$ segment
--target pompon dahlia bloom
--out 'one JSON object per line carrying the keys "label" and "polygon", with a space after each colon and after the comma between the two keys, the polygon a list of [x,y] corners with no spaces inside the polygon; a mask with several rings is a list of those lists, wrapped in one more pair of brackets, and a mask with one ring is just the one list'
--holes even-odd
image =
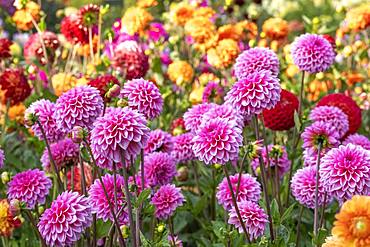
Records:
{"label": "pompon dahlia bloom", "polygon": [[170,10],[170,20],[174,22],[177,25],[184,26],[188,20],[190,20],[193,16],[195,9],[194,7],[186,2],[182,2],[175,4],[171,5]]}
{"label": "pompon dahlia bloom", "polygon": [[291,46],[291,54],[293,58],[294,64],[298,66],[300,70],[302,70],[311,73],[315,73],[322,72],[326,70],[333,64],[336,54],[329,41],[324,38],[320,35],[314,34],[303,34],[295,39]]}
{"label": "pompon dahlia bloom", "polygon": [[370,246],[370,230],[369,232],[370,224],[370,197],[366,196],[354,195],[353,198],[345,202],[342,206],[339,213],[335,215],[336,220],[332,229],[332,234],[337,238],[343,243],[343,247],[346,246],[365,247]]}
{"label": "pompon dahlia bloom", "polygon": [[[54,54],[55,50],[59,47],[60,44],[58,38],[55,33],[49,31],[45,31],[41,33],[42,34],[36,33],[31,35],[27,41],[24,46],[24,56],[27,61],[31,63],[32,63],[35,58],[38,59],[39,62],[44,65],[47,63],[44,56],[44,52],[42,46],[43,45],[45,46],[47,53],[47,58],[52,62],[54,59]],[[42,39],[43,44],[41,42]]]}
{"label": "pompon dahlia bloom", "polygon": [[231,105],[225,104],[221,104],[223,105],[215,105],[208,110],[208,111],[204,113],[202,119],[202,123],[208,122],[212,119],[223,119],[230,123],[233,122],[235,126],[236,126],[242,129],[244,126],[244,119]]}
{"label": "pompon dahlia bloom", "polygon": [[345,145],[349,144],[350,143],[356,145],[358,145],[365,149],[370,151],[370,140],[366,136],[358,134],[354,134],[350,135],[344,140],[342,144]]}
{"label": "pompon dahlia bloom", "polygon": [[170,153],[172,152],[174,143],[173,142],[173,137],[169,133],[159,129],[151,131],[150,131],[148,140],[146,145],[144,149],[145,153],[148,154],[154,152],[161,152]]}
{"label": "pompon dahlia bloom", "polygon": [[205,113],[212,108],[212,107],[216,105],[212,103],[203,103],[201,104],[195,105],[190,108],[185,112],[183,116],[186,131],[187,130],[195,133],[199,127],[202,121],[203,114]]}
{"label": "pompon dahlia bloom", "polygon": [[142,34],[149,24],[153,19],[153,17],[146,9],[138,7],[129,7],[125,12],[123,16],[121,21],[122,23],[122,27],[121,31],[128,33],[128,34],[133,35],[136,33]]}
{"label": "pompon dahlia bloom", "polygon": [[217,34],[215,24],[208,18],[200,16],[194,16],[193,18],[186,22],[184,29],[187,36],[189,38],[195,43],[195,48],[199,48],[203,51],[207,50],[208,49],[217,44]]}
{"label": "pompon dahlia bloom", "polygon": [[171,184],[167,184],[162,186],[158,189],[158,190],[153,196],[151,202],[152,206],[153,204],[155,208],[155,214],[156,218],[165,220],[169,218],[169,217],[173,215],[177,207],[182,206],[185,200],[180,188],[176,188],[175,185]]}
{"label": "pompon dahlia bloom", "polygon": [[38,224],[38,228],[47,245],[54,246],[70,246],[81,238],[81,236],[87,227],[91,226],[92,220],[92,214],[88,199],[85,197],[80,195],[76,192],[65,191],[56,198],[52,203],[50,208],[46,209],[42,215]]}
{"label": "pompon dahlia bloom", "polygon": [[46,177],[45,173],[37,168],[33,170],[29,170],[16,174],[8,184],[8,189],[7,194],[9,200],[16,199],[22,202],[25,202],[28,209],[33,209],[37,203],[40,205],[44,204],[50,188],[52,187],[52,182],[50,178]]}
{"label": "pompon dahlia bloom", "polygon": [[250,74],[257,72],[269,70],[272,76],[277,77],[279,73],[279,60],[276,54],[272,50],[265,48],[255,47],[257,48],[252,48],[245,51],[238,56],[234,65],[234,69],[236,77],[240,80],[246,77]]}
{"label": "pompon dahlia bloom", "polygon": [[[114,219],[110,209],[108,201],[105,195],[103,187],[99,179],[96,179],[88,191],[89,197],[88,199],[91,206],[92,213],[96,213],[98,219],[101,219],[105,222],[109,220],[113,222]],[[120,224],[128,224],[128,216],[126,211],[121,209],[126,206],[125,196],[123,192],[124,182],[124,178],[119,175],[116,176],[117,198],[117,205],[114,204],[115,200],[114,193],[114,175],[107,174],[102,177],[102,180],[107,192],[109,200],[111,201],[113,207],[117,206],[117,210],[116,215],[119,211],[123,212],[117,217]]]}
{"label": "pompon dahlia bloom", "polygon": [[262,113],[264,121],[265,126],[269,129],[279,131],[288,130],[295,126],[294,119],[294,112],[298,110],[299,105],[299,101],[296,95],[286,90],[282,89],[280,96],[280,101],[271,109],[265,109]]}
{"label": "pompon dahlia bloom", "polygon": [[[72,190],[72,177],[73,179],[73,191],[75,191],[81,194],[83,194],[83,192],[81,186],[82,177],[81,170],[81,166],[79,165],[74,165],[69,171],[68,169],[67,178],[67,188],[68,190]],[[84,166],[84,173],[85,177],[86,189],[88,189],[92,183],[92,170],[91,166],[85,163]],[[73,170],[73,177],[72,174],[72,168]]]}
{"label": "pompon dahlia bloom", "polygon": [[198,132],[193,139],[193,151],[196,157],[201,161],[208,165],[211,164],[225,164],[230,161],[238,157],[239,148],[242,144],[242,130],[238,127],[235,126],[233,122],[229,122],[223,119],[211,119],[210,121],[203,123]]}
{"label": "pompon dahlia bloom", "polygon": [[67,40],[73,44],[87,44],[89,43],[89,39],[88,28],[84,27],[82,23],[82,16],[78,14],[72,14],[63,18],[61,22],[61,32],[65,37]]}
{"label": "pompon dahlia bloom", "polygon": [[314,122],[322,122],[331,125],[338,133],[338,137],[341,138],[346,134],[349,129],[349,124],[347,115],[339,108],[334,106],[319,106],[314,108],[311,112],[309,116],[310,120]]}
{"label": "pompon dahlia bloom", "polygon": [[182,163],[187,162],[192,160],[196,157],[195,156],[192,149],[193,145],[193,140],[192,142],[193,137],[194,137],[192,133],[184,133],[173,137],[173,150],[170,154],[175,158],[176,162]]}
{"label": "pompon dahlia bloom", "polygon": [[11,57],[10,48],[10,47],[13,43],[13,42],[5,38],[0,38],[0,60]]}
{"label": "pompon dahlia bloom", "polygon": [[0,76],[0,87],[3,92],[4,90],[3,104],[7,104],[7,101],[9,101],[11,106],[15,105],[22,102],[23,101],[31,94],[31,89],[27,81],[26,77],[21,69],[5,69],[1,75]]}
{"label": "pompon dahlia bloom", "polygon": [[145,156],[144,163],[145,177],[151,187],[154,187],[158,185],[163,185],[171,182],[177,173],[175,160],[170,154],[159,152],[155,152]]}
{"label": "pompon dahlia bloom", "polygon": [[[313,209],[315,206],[315,199],[316,177],[316,166],[308,166],[298,170],[293,177],[291,183],[292,194],[299,203],[309,208]],[[327,192],[322,182],[319,182],[318,189],[318,206],[327,205],[331,202],[333,198],[331,194]]]}
{"label": "pompon dahlia bloom", "polygon": [[157,86],[153,83],[144,79],[140,78],[141,79],[134,79],[125,83],[123,88],[121,91],[121,97],[126,97],[128,100],[128,104],[131,108],[135,109],[146,116],[146,118],[151,120],[157,117],[161,114],[163,107],[163,99],[161,94]]}
{"label": "pompon dahlia bloom", "polygon": [[215,81],[210,81],[205,87],[203,92],[202,99],[202,103],[210,103],[212,100],[217,101],[222,99],[224,94],[224,90],[223,87],[220,86],[219,83],[213,82]]}
{"label": "pompon dahlia bloom", "polygon": [[104,104],[103,100],[99,92],[96,88],[89,86],[77,86],[64,93],[60,96],[56,102],[55,109],[55,116],[58,128],[63,130],[67,132],[72,130],[74,126],[78,126],[85,127],[91,130],[92,125],[96,118],[100,116],[103,110]]}
{"label": "pompon dahlia bloom", "polygon": [[7,199],[3,199],[1,200],[0,201],[0,235],[3,236],[7,237],[11,236],[12,233],[14,229],[19,227],[21,226],[21,222],[19,218],[12,214],[9,203]]}
{"label": "pompon dahlia bloom", "polygon": [[4,152],[0,147],[0,169],[4,167],[5,161],[5,156]]}
{"label": "pompon dahlia bloom", "polygon": [[232,105],[236,109],[242,114],[248,116],[254,114],[259,114],[265,109],[270,109],[274,107],[280,99],[281,86],[277,77],[272,76],[269,71],[261,71],[246,75],[243,79],[241,79],[235,83],[227,94],[225,98],[225,103]]}
{"label": "pompon dahlia bloom", "polygon": [[[271,168],[272,166],[272,173],[275,174],[275,167],[277,164],[278,173],[280,177],[284,175],[290,168],[291,164],[291,161],[289,160],[287,152],[285,147],[280,145],[277,145],[269,144],[267,148],[268,150],[268,154],[267,156],[266,148],[262,147],[260,151],[260,155],[262,156],[266,169],[267,168],[269,163]],[[258,156],[251,160],[251,166],[256,172],[259,168],[259,164],[260,165]],[[268,157],[269,154],[269,159]]]}
{"label": "pompon dahlia bloom", "polygon": [[167,40],[168,36],[168,34],[165,29],[163,24],[158,22],[152,22],[149,27],[147,31],[148,39],[154,42],[157,42],[161,40]]}
{"label": "pompon dahlia bloom", "polygon": [[34,20],[37,24],[40,19],[41,15],[40,16],[41,6],[39,5],[33,1],[27,1],[21,8],[17,8],[15,12],[12,17],[12,20],[15,24],[17,28],[23,31],[27,31],[31,30],[34,26],[32,21]]}
{"label": "pompon dahlia bloom", "polygon": [[[79,158],[79,146],[75,143],[69,138],[66,138],[50,145],[51,153],[56,166],[57,166],[58,170],[59,170],[64,167],[67,167],[72,166],[78,164]],[[42,155],[41,160],[43,168],[45,171],[49,172],[53,171],[53,167],[50,161],[47,148],[45,148]]]}
{"label": "pompon dahlia bloom", "polygon": [[115,76],[110,75],[106,74],[108,75],[103,75],[99,76],[94,79],[90,80],[88,83],[88,85],[94,87],[98,89],[100,93],[100,95],[105,101],[109,100],[106,98],[106,95],[110,88],[114,85],[120,85],[119,81],[118,80]]}
{"label": "pompon dahlia bloom", "polygon": [[280,18],[268,18],[263,24],[262,29],[264,33],[265,33],[267,37],[273,40],[277,40],[286,38],[288,35],[289,31],[289,27],[288,22]]}
{"label": "pompon dahlia bloom", "polygon": [[[255,178],[248,174],[242,174],[240,182],[239,192],[237,198],[237,202],[243,201],[247,201],[258,202],[260,198],[261,194],[261,187],[259,183]],[[217,187],[217,192],[216,196],[219,204],[223,206],[225,210],[230,210],[233,206],[232,197],[226,176]],[[234,193],[236,196],[236,192],[239,178],[239,174],[234,174],[236,175],[230,176],[230,178]]]}
{"label": "pompon dahlia bloom", "polygon": [[[264,211],[259,205],[254,202],[248,201],[240,201],[238,205],[241,217],[248,232],[251,240],[257,239],[259,237],[263,235],[265,228],[266,223],[268,223],[267,215]],[[243,233],[243,229],[239,220],[237,216],[236,211],[233,206],[229,212],[229,218],[228,223],[234,225],[238,229],[239,233]]]}
{"label": "pompon dahlia bloom", "polygon": [[209,64],[217,69],[225,69],[232,65],[237,57],[240,51],[240,49],[237,42],[231,39],[224,39],[219,41],[215,47],[208,50],[207,53],[207,60]]}
{"label": "pompon dahlia bloom", "polygon": [[[42,127],[49,142],[53,142],[57,141],[61,139],[65,136],[65,132],[64,132],[57,127],[56,120],[54,116],[55,108],[55,104],[48,100],[42,99],[34,102],[26,109],[25,114],[25,118],[31,114],[36,116]],[[34,133],[40,140],[44,140],[43,133],[42,135],[41,129],[37,123],[31,127]]]}
{"label": "pompon dahlia bloom", "polygon": [[370,192],[370,151],[366,150],[359,146],[351,144],[332,149],[321,159],[320,170],[320,178],[325,188],[340,202],[350,199],[354,195],[368,195]]}
{"label": "pompon dahlia bloom", "polygon": [[356,133],[356,131],[360,128],[362,121],[361,110],[360,108],[352,98],[343,94],[339,93],[334,93],[336,94],[330,94],[323,97],[317,104],[317,106],[335,106],[341,109],[347,115],[349,122],[349,130],[346,135]]}
{"label": "pompon dahlia bloom", "polygon": [[127,40],[117,45],[114,50],[114,56],[112,59],[112,66],[116,69],[122,73],[127,80],[144,77],[147,72],[149,68],[148,58],[145,54],[143,50],[137,42],[133,40]]}
{"label": "pompon dahlia bloom", "polygon": [[168,67],[167,73],[170,80],[175,83],[179,86],[183,86],[191,82],[194,74],[194,71],[192,67],[188,62],[179,60],[171,63]]}

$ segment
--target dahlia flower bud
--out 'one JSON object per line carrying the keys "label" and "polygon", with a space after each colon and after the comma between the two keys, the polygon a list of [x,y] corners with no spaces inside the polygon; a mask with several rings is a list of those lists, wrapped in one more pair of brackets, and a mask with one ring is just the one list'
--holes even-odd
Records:
{"label": "dahlia flower bud", "polygon": [[45,210],[45,208],[44,207],[40,205],[37,209],[39,214],[42,214]]}
{"label": "dahlia flower bud", "polygon": [[120,228],[121,233],[124,239],[127,239],[128,238],[130,234],[129,231],[129,227],[126,225],[121,225]]}
{"label": "dahlia flower bud", "polygon": [[105,96],[107,97],[105,98],[112,98],[117,97],[120,93],[120,86],[116,84],[114,84],[108,91]]}
{"label": "dahlia flower bud", "polygon": [[10,205],[9,209],[11,214],[14,215],[18,215],[20,214],[21,206],[21,202],[17,199],[12,199],[11,201],[10,199],[9,207]]}
{"label": "dahlia flower bud", "polygon": [[88,135],[87,130],[80,126],[74,126],[71,133],[71,138],[74,143],[81,143],[87,136]]}
{"label": "dahlia flower bud", "polygon": [[8,172],[5,172],[1,173],[1,180],[3,184],[7,184],[10,180],[10,176]]}
{"label": "dahlia flower bud", "polygon": [[180,167],[177,171],[177,174],[176,179],[181,182],[187,181],[188,177],[188,168],[185,166]]}
{"label": "dahlia flower bud", "polygon": [[162,223],[157,226],[157,231],[158,233],[162,233],[165,229],[165,225]]}
{"label": "dahlia flower bud", "polygon": [[38,119],[37,115],[35,113],[29,112],[29,113],[25,115],[24,122],[27,127],[32,127],[35,123],[36,125],[36,123]]}
{"label": "dahlia flower bud", "polygon": [[123,107],[121,108],[128,106],[128,103],[126,99],[119,99],[117,102],[117,106],[119,107]]}

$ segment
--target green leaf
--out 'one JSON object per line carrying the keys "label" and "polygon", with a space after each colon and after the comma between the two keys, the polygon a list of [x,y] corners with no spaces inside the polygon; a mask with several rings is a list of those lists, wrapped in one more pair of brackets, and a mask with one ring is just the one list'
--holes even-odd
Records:
{"label": "green leaf", "polygon": [[303,14],[302,18],[304,22],[310,25],[312,24],[312,22],[310,18],[304,15]]}
{"label": "green leaf", "polygon": [[104,222],[101,220],[97,220],[97,226],[96,224],[97,234],[97,238],[102,238],[108,235],[109,230],[112,224],[112,223],[109,222],[111,221]]}
{"label": "green leaf", "polygon": [[281,222],[282,224],[285,220],[289,219],[295,206],[296,206],[296,203],[293,203],[290,207],[286,209],[281,218]]}
{"label": "green leaf", "polygon": [[271,203],[271,211],[274,224],[275,223],[280,224],[280,214],[278,204],[276,200],[277,199],[273,199]]}
{"label": "green leaf", "polygon": [[151,192],[151,191],[148,187],[148,189],[143,190],[140,194],[137,200],[137,205],[143,204],[141,203],[148,198]]}
{"label": "green leaf", "polygon": [[326,229],[320,228],[318,232],[317,236],[315,236],[312,240],[313,244],[319,246],[321,246],[325,241],[325,240],[329,233],[328,232]]}
{"label": "green leaf", "polygon": [[195,216],[199,215],[204,208],[207,204],[208,198],[208,194],[207,196],[206,194],[202,196],[195,204],[192,210],[192,211],[194,215]]}
{"label": "green leaf", "polygon": [[299,118],[298,113],[296,110],[294,113],[294,118],[295,128],[299,131],[301,128],[301,123]]}

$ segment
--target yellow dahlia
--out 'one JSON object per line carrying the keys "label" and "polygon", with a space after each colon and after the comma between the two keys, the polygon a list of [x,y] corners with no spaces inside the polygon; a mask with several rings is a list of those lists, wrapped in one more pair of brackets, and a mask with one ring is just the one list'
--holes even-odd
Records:
{"label": "yellow dahlia", "polygon": [[40,6],[36,3],[32,1],[28,1],[23,7],[24,8],[17,9],[13,15],[12,19],[14,22],[17,28],[24,31],[27,31],[33,28],[33,26],[32,19],[36,22],[38,22],[40,18],[40,10],[41,10]]}
{"label": "yellow dahlia", "polygon": [[218,28],[218,35],[220,40],[225,39],[232,39],[236,41],[238,41],[242,39],[243,32],[243,28],[242,25],[236,25],[228,24]]}
{"label": "yellow dahlia", "polygon": [[54,93],[58,96],[72,88],[77,85],[77,78],[70,74],[60,73],[58,73],[53,76],[51,80],[52,81],[52,85],[54,89]]}
{"label": "yellow dahlia", "polygon": [[222,39],[224,40],[220,40],[215,48],[212,48],[207,51],[207,61],[214,67],[218,69],[224,69],[228,67],[233,64],[240,51],[238,45],[236,41],[232,39]]}
{"label": "yellow dahlia", "polygon": [[158,5],[158,2],[155,0],[138,0],[137,2],[137,6],[142,8],[146,8],[153,7]]}
{"label": "yellow dahlia", "polygon": [[202,7],[195,9],[193,16],[196,17],[204,17],[209,19],[213,17],[216,13],[212,8],[208,7]]}
{"label": "yellow dahlia", "polygon": [[274,40],[277,39],[283,39],[287,37],[288,33],[288,22],[280,18],[268,18],[264,23],[262,27],[263,32],[266,34],[266,38],[267,37]]}
{"label": "yellow dahlia", "polygon": [[193,38],[197,48],[198,48],[204,51],[210,48],[215,45],[218,38],[217,37],[216,27],[208,18],[202,17],[195,17],[186,22],[185,29],[185,33]]}
{"label": "yellow dahlia", "polygon": [[194,72],[192,67],[188,62],[179,60],[173,62],[169,65],[168,70],[167,72],[170,80],[175,83],[179,86],[182,86],[187,83],[191,82]]}
{"label": "yellow dahlia", "polygon": [[236,23],[236,28],[240,28],[241,27],[246,34],[246,37],[244,38],[250,39],[254,39],[256,38],[258,33],[258,29],[257,25],[253,22],[252,22],[246,20]]}
{"label": "yellow dahlia", "polygon": [[185,2],[179,2],[181,3],[171,5],[170,10],[170,15],[171,21],[172,21],[177,25],[184,26],[187,21],[193,17],[194,11],[194,7]]}
{"label": "yellow dahlia", "polygon": [[6,199],[2,199],[1,201],[0,199],[0,235],[3,236],[10,236],[14,229],[20,225],[20,220],[15,217],[11,215],[9,208],[9,204],[7,200]]}
{"label": "yellow dahlia", "polygon": [[208,82],[212,81],[218,83],[220,82],[220,78],[218,78],[215,74],[207,72],[203,73],[197,78],[197,82],[198,81],[200,85],[204,86],[208,84]]}
{"label": "yellow dahlia", "polygon": [[335,236],[330,236],[325,239],[325,243],[321,246],[324,247],[349,247],[351,246],[346,246],[341,239]]}
{"label": "yellow dahlia", "polygon": [[370,24],[370,3],[367,3],[354,8],[348,11],[346,15],[345,21],[350,29],[355,30],[353,31],[358,31],[366,29]]}
{"label": "yellow dahlia", "polygon": [[136,7],[131,7],[126,10],[126,11],[123,17],[122,18],[122,31],[123,31],[131,35],[133,35],[136,33],[143,34],[143,33],[149,24],[153,19],[153,16],[146,10],[142,8]]}
{"label": "yellow dahlia", "polygon": [[205,87],[200,85],[194,85],[191,92],[189,95],[189,101],[193,104],[197,104],[202,103],[202,98]]}

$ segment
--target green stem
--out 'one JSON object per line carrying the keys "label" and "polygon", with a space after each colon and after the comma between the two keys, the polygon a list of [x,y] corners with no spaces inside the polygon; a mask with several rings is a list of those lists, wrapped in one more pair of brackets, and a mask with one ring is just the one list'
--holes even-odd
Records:
{"label": "green stem", "polygon": [[315,199],[314,218],[314,235],[317,236],[318,230],[318,223],[319,225],[318,218],[318,213],[319,209],[318,200],[318,196],[319,178],[319,173],[321,153],[322,146],[321,142],[319,142],[318,149],[318,153],[316,165],[316,175],[315,194]]}
{"label": "green stem", "polygon": [[28,209],[23,210],[25,211],[27,217],[31,223],[39,238],[41,242],[41,245],[44,247],[48,246],[46,244],[46,243],[41,234],[33,217],[31,213]]}

